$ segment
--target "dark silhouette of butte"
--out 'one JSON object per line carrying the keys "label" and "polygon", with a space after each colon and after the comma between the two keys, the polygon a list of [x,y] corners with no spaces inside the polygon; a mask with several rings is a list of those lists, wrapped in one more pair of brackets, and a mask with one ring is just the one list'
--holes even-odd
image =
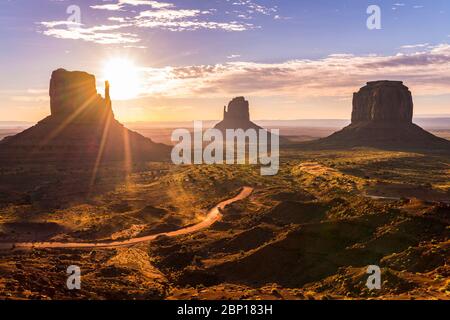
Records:
{"label": "dark silhouette of butte", "polygon": [[51,115],[42,120],[32,127],[14,136],[8,137],[0,141],[0,161],[5,162],[24,161],[28,160],[37,161],[66,161],[75,162],[92,159],[101,161],[128,160],[135,161],[168,159],[170,154],[170,147],[162,144],[158,144],[143,136],[126,128],[114,118],[109,91],[109,83],[105,82],[105,97],[103,98],[97,93],[95,76],[87,73],[78,71],[70,72],[63,69],[58,69],[52,73],[49,90]]}
{"label": "dark silhouette of butte", "polygon": [[437,137],[421,128],[413,123],[413,102],[412,95],[408,88],[400,81],[389,81],[386,80],[370,82],[353,95],[353,102],[352,121],[350,125],[342,130],[333,134],[328,137],[311,143],[312,145],[322,147],[366,147],[405,149],[422,149],[431,150],[450,149],[450,141]]}
{"label": "dark silhouette of butte", "polygon": [[[246,130],[253,129],[259,132],[259,130],[263,130],[267,131],[250,120],[250,116],[249,103],[244,97],[236,97],[229,102],[228,107],[224,106],[224,116],[222,121],[215,125],[215,129],[221,130],[224,136],[224,140],[226,140],[226,130],[229,129],[235,130],[238,129]],[[281,136],[277,136],[278,140],[280,144],[288,144],[289,140]],[[275,137],[275,134],[271,132],[268,132],[268,143],[271,143],[273,138]]]}
{"label": "dark silhouette of butte", "polygon": [[241,129],[245,130],[252,129],[258,130],[262,128],[254,123],[250,120],[249,103],[244,97],[236,97],[228,104],[228,108],[224,105],[224,116],[223,120],[214,127],[224,132],[227,129]]}

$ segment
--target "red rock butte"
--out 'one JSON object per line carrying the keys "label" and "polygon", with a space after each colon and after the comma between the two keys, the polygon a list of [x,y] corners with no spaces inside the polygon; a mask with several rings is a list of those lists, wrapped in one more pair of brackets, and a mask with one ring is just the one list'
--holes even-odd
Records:
{"label": "red rock butte", "polygon": [[408,88],[400,81],[376,81],[374,82],[368,82],[366,86],[362,88],[356,93],[354,93],[353,100],[352,123],[371,121],[394,122],[399,122],[411,124],[413,120],[413,102],[412,95]]}
{"label": "red rock butte", "polygon": [[49,90],[51,115],[54,117],[65,118],[72,117],[74,121],[91,121],[95,122],[106,116],[112,115],[112,105],[109,93],[109,83],[105,82],[105,99],[98,94],[96,88],[96,77],[87,73],[78,71],[70,72],[63,69],[58,69],[52,73]]}
{"label": "red rock butte", "polygon": [[328,148],[370,147],[392,149],[450,150],[450,141],[437,137],[421,128],[413,123],[413,99],[410,90],[400,81],[391,81],[384,80],[380,81],[369,82],[356,93],[354,93],[353,100],[352,123],[347,127],[326,138],[311,143],[309,145]]}
{"label": "red rock butte", "polygon": [[215,128],[224,131],[227,129],[241,129],[245,130],[252,129],[258,130],[262,128],[254,123],[250,120],[249,103],[244,97],[236,97],[229,102],[228,107],[224,106],[224,117],[222,121],[215,126]]}
{"label": "red rock butte", "polygon": [[86,160],[105,161],[125,160],[130,161],[165,160],[170,158],[170,147],[162,144],[158,144],[147,138],[126,128],[114,118],[111,100],[109,94],[109,83],[105,82],[105,98],[97,93],[95,76],[87,73],[78,71],[70,72],[63,69],[58,69],[52,73],[49,90],[51,115],[42,120],[32,127],[14,136],[8,137],[0,142],[0,162],[37,161],[77,162]]}

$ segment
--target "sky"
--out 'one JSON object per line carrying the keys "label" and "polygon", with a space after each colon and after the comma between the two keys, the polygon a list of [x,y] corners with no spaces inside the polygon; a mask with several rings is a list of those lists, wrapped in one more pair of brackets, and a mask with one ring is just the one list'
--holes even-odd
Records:
{"label": "sky", "polygon": [[[126,122],[207,120],[220,119],[225,105],[235,96],[245,96],[250,102],[252,118],[260,120],[315,119],[349,119],[351,111],[352,94],[371,80],[403,80],[413,93],[416,116],[450,116],[450,0],[313,0],[109,0],[0,0],[0,121],[38,121],[49,114],[48,84],[52,71],[59,68],[85,71],[96,75],[98,91],[102,93],[104,80],[110,80],[114,111],[118,119]],[[375,4],[381,14],[374,16],[377,12],[367,9]],[[379,28],[367,27],[372,24],[379,21]]]}

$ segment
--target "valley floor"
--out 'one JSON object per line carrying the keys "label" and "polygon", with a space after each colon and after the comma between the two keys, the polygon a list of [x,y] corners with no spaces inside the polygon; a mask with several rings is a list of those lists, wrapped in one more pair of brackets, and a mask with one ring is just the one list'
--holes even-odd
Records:
{"label": "valley floor", "polygon": [[[4,250],[0,252],[0,299],[319,299],[450,299],[450,156],[443,155],[361,149],[342,151],[312,151],[291,149],[282,151],[280,173],[273,177],[262,177],[257,166],[175,166],[163,163],[135,164],[132,168],[116,164],[105,164],[96,173],[81,166],[68,168],[55,165],[46,166],[18,164],[12,167],[0,167],[0,242],[70,242],[117,241],[174,231],[203,221],[207,212],[219,202],[234,197],[244,185],[254,188],[252,195],[221,210],[222,220],[203,230],[171,238],[162,236],[153,241],[120,248],[54,249]],[[368,265],[380,265],[382,283],[381,290],[369,290],[366,286]],[[67,268],[72,265],[80,266],[82,275],[81,290],[67,290]]]}

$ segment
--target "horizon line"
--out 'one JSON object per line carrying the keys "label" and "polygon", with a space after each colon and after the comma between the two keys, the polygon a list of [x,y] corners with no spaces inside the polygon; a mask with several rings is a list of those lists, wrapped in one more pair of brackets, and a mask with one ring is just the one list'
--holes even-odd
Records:
{"label": "horizon line", "polygon": [[[251,121],[260,122],[284,122],[307,121],[351,121],[351,118],[299,118],[295,119],[257,119]],[[188,120],[146,120],[128,121],[118,120],[126,124],[153,123],[182,123],[198,121],[209,122],[223,121],[218,119],[210,119]],[[425,114],[423,115],[418,115],[413,117],[413,119],[450,119],[450,114],[438,115],[440,114],[434,115]],[[28,124],[37,123],[42,120],[33,121],[11,120],[0,120],[0,124],[13,123],[17,123]]]}

